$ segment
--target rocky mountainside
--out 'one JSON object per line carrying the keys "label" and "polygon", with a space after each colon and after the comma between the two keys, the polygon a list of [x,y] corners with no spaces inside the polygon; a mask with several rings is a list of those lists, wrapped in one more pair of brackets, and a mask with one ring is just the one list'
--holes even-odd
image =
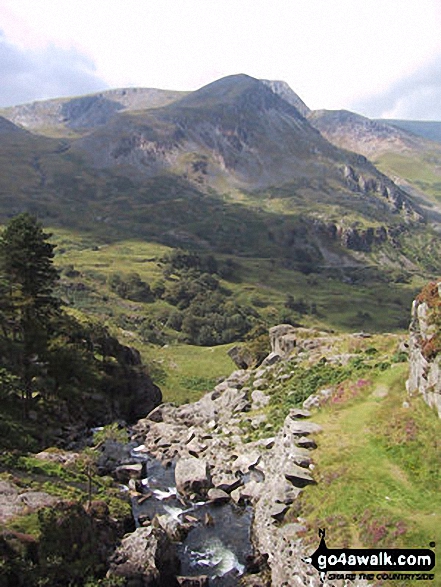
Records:
{"label": "rocky mountainside", "polygon": [[410,194],[423,206],[426,216],[438,226],[440,220],[439,191],[441,183],[441,148],[439,142],[439,131],[436,123],[411,121],[372,120],[348,111],[331,111],[321,110],[309,113],[308,119],[329,141],[341,148],[349,149],[365,156]]}
{"label": "rocky mountainside", "polygon": [[423,145],[424,139],[383,121],[370,119],[352,112],[344,110],[331,111],[327,110],[310,111],[308,119],[330,142],[340,147],[371,157],[386,151],[400,152],[407,149],[417,148]]}
{"label": "rocky mountainside", "polygon": [[[195,247],[253,256],[284,258],[328,265],[378,263],[378,258],[365,257],[377,248],[386,262],[415,268],[415,259],[403,259],[401,240],[423,230],[424,215],[419,202],[391,180],[363,156],[334,145],[309,122],[318,119],[284,82],[263,82],[246,75],[232,75],[187,94],[157,90],[115,90],[89,96],[23,105],[2,113],[33,131],[1,134],[0,159],[5,172],[0,179],[0,194],[3,218],[27,210],[56,225],[85,229],[117,237],[129,234],[175,246]],[[418,140],[400,130],[382,130],[382,134],[394,145]],[[372,128],[378,138],[378,123],[357,121],[357,128]],[[364,142],[360,131],[355,142]]]}
{"label": "rocky mountainside", "polygon": [[30,130],[51,136],[56,129],[61,135],[64,129],[74,129],[78,131],[86,132],[90,129],[105,124],[118,112],[128,110],[142,110],[162,106],[181,97],[185,92],[143,88],[123,88],[72,98],[64,98],[41,101],[5,108],[1,111],[7,119]]}

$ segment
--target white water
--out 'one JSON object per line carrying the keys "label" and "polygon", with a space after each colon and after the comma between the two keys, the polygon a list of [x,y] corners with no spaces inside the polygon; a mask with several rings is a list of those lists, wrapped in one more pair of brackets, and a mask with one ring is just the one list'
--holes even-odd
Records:
{"label": "white water", "polygon": [[173,496],[177,496],[177,489],[174,487],[169,487],[165,490],[155,489],[152,490],[153,495],[158,499],[162,501],[163,500]]}
{"label": "white water", "polygon": [[240,564],[235,554],[223,544],[221,540],[215,536],[207,540],[203,547],[198,550],[191,550],[188,546],[186,550],[192,566],[208,567],[213,570],[212,577],[221,577],[233,570],[237,570],[241,575],[244,571],[244,566]]}

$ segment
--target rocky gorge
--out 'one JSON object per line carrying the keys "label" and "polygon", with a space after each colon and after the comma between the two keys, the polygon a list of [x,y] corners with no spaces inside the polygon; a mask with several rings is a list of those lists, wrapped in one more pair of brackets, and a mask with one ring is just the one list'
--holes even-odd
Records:
{"label": "rocky gorge", "polygon": [[[290,587],[322,584],[318,572],[304,560],[308,556],[301,538],[303,528],[301,520],[284,520],[286,514],[299,495],[315,483],[313,453],[322,428],[311,420],[311,409],[334,392],[327,388],[305,400],[305,407],[289,409],[279,430],[272,435],[272,426],[264,409],[270,401],[267,389],[289,379],[298,361],[307,355],[313,361],[326,356],[336,364],[349,361],[350,355],[336,355],[333,349],[336,337],[317,331],[280,325],[270,330],[271,352],[259,367],[237,370],[195,403],[178,406],[162,403],[132,428],[132,457],[146,461],[146,478],[139,463],[136,472],[130,464],[125,470],[131,488],[138,527],[134,533],[126,537],[116,552],[109,573],[135,581],[135,585],[241,585]],[[249,537],[252,545],[241,544],[248,553],[240,562],[236,554],[235,564],[226,567],[224,574],[210,574],[210,549],[199,546],[199,565],[186,565],[192,575],[180,576],[177,543],[182,542],[199,527],[218,523],[214,516],[209,513],[198,519],[195,510],[207,504],[215,511],[227,505],[237,511],[250,511]],[[154,477],[159,463],[168,474],[168,481],[163,486],[161,499],[179,500],[161,514],[154,507],[144,516],[140,504],[147,503],[159,491],[150,485],[149,477]],[[226,532],[225,526],[213,529],[220,535]],[[229,524],[232,518],[223,517],[219,523]],[[366,335],[352,335],[354,342]],[[220,559],[211,562],[214,568]],[[174,577],[167,575],[174,568]]]}
{"label": "rocky gorge", "polygon": [[[259,587],[292,587],[344,584],[322,578],[308,560],[314,549],[304,538],[308,524],[296,506],[314,485],[324,483],[323,471],[317,475],[314,453],[322,441],[322,428],[315,421],[322,405],[337,404],[367,386],[365,376],[374,365],[381,370],[386,367],[376,356],[377,339],[365,333],[343,335],[282,324],[270,329],[271,352],[260,365],[237,369],[194,403],[179,405],[161,403],[129,429],[130,441],[108,439],[96,445],[98,473],[111,475],[130,501],[134,522],[117,523],[105,503],[96,498],[86,506],[58,501],[50,492],[25,490],[11,476],[0,485],[2,510],[8,511],[8,518],[26,513],[57,511],[56,520],[67,528],[66,518],[75,521],[75,536],[84,535],[94,547],[102,569],[105,564],[106,581],[136,587],[160,586]],[[423,341],[432,340],[435,333],[431,320],[434,303],[439,295],[433,285],[414,304],[410,348],[411,373],[407,389],[413,394],[417,388],[427,395],[421,381],[433,359]],[[80,458],[78,454],[65,451],[48,451],[35,456],[42,461],[68,467]],[[277,396],[289,397],[299,385],[299,377],[307,378],[310,372],[317,379],[314,394],[307,385],[294,406],[288,402],[277,403]],[[31,552],[43,548],[35,541],[13,532],[0,540],[0,549],[3,553],[18,541]],[[408,350],[405,338],[395,335],[381,335],[388,339],[388,347],[402,353]],[[345,387],[344,382],[349,372],[356,375],[355,383]],[[372,396],[384,397],[381,387],[370,392]],[[350,585],[366,585],[362,579],[357,578]],[[233,353],[242,368],[244,357]],[[95,544],[98,535],[103,546],[99,548]],[[436,404],[430,395],[429,403]]]}

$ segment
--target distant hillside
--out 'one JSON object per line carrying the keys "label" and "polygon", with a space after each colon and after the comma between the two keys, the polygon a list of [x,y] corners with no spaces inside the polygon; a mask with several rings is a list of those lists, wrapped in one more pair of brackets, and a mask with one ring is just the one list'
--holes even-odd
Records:
{"label": "distant hillside", "polygon": [[84,132],[90,129],[107,123],[117,112],[127,110],[142,110],[162,106],[186,94],[183,92],[144,88],[126,88],[122,89],[110,90],[85,96],[55,99],[30,103],[2,109],[0,113],[11,121],[28,129],[52,136],[54,132],[60,135],[65,134],[70,129]]}
{"label": "distant hillside", "polygon": [[[158,90],[113,90],[89,96],[36,103],[6,110],[29,129],[0,134],[0,163],[5,172],[0,176],[0,212],[4,220],[24,210],[37,215],[47,224],[87,231],[110,240],[137,238],[170,246],[209,250],[214,253],[282,260],[288,266],[308,268],[370,265],[413,269],[438,263],[432,234],[426,231],[421,202],[379,170],[360,153],[360,144],[377,150],[380,143],[413,157],[423,140],[401,130],[347,113],[313,113],[285,83],[262,81],[243,74],[225,77],[188,94]],[[420,244],[404,245],[404,241]]]}
{"label": "distant hillside", "polygon": [[435,133],[438,123],[423,123],[405,121],[401,128],[401,121],[372,120],[348,111],[322,111],[311,112],[308,118],[313,125],[330,141],[337,146],[355,151],[366,156],[382,171],[390,177],[418,202],[425,210],[427,217],[438,225],[441,220],[441,146],[436,142],[427,138],[416,132],[419,129],[426,129],[426,134]]}
{"label": "distant hillside", "polygon": [[429,140],[439,142],[441,143],[441,121],[414,121],[406,120],[384,119],[378,121],[394,126]]}
{"label": "distant hillside", "polygon": [[382,120],[373,120],[349,111],[343,110],[330,111],[326,109],[310,112],[308,119],[327,139],[337,146],[357,152],[369,157],[376,156],[380,153],[387,151],[401,152],[407,149],[418,148],[422,143],[421,139]]}

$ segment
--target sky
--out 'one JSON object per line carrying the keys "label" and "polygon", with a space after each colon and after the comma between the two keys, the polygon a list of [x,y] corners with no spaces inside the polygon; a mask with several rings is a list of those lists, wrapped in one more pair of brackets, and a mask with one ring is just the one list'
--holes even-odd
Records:
{"label": "sky", "polygon": [[145,87],[180,90],[194,90],[226,75],[244,73],[260,79],[285,80],[311,109],[348,109],[372,118],[398,118],[420,120],[441,120],[441,0],[86,0],[0,0],[0,107],[55,97],[78,95],[119,87]]}

